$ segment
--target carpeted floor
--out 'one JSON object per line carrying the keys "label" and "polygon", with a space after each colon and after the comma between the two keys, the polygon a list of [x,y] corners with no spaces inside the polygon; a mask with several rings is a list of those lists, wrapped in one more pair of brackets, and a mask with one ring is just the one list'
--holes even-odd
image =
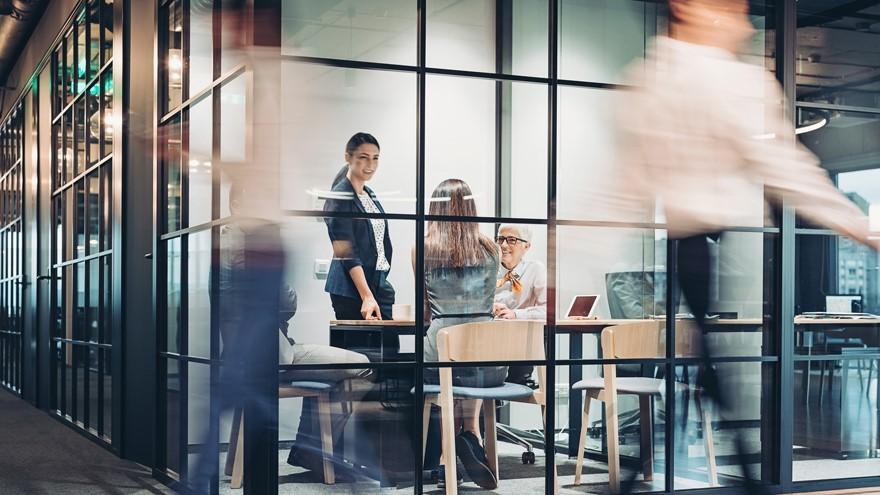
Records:
{"label": "carpeted floor", "polygon": [[5,495],[128,494],[169,494],[173,492],[151,477],[148,469],[135,463],[120,459],[24,401],[5,391],[0,389],[0,493]]}

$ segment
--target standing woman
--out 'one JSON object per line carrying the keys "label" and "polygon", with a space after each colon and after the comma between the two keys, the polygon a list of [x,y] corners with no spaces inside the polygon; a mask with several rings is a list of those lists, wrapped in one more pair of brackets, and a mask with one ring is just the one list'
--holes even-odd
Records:
{"label": "standing woman", "polygon": [[[391,266],[392,250],[387,221],[384,217],[364,219],[345,217],[328,217],[326,221],[334,253],[325,287],[330,296],[336,319],[341,320],[380,319],[391,319],[391,309],[395,299],[395,291],[387,279]],[[346,145],[345,156],[346,165],[334,180],[331,197],[325,203],[324,211],[359,215],[366,214],[385,215],[384,210],[373,192],[366,184],[375,174],[379,166],[380,145],[374,136],[360,132],[351,137]]]}

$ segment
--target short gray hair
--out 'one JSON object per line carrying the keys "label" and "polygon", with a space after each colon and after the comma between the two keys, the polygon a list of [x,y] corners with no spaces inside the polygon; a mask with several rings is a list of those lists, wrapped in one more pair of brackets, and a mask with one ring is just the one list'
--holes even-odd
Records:
{"label": "short gray hair", "polygon": [[525,240],[530,243],[532,242],[532,232],[531,228],[527,225],[523,224],[503,224],[499,226],[498,230],[499,234],[502,229],[514,229],[519,233],[519,237]]}

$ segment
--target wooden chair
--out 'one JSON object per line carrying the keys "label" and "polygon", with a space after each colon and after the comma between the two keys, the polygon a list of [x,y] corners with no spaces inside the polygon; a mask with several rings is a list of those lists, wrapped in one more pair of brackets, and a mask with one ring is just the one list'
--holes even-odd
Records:
{"label": "wooden chair", "polygon": [[[496,425],[496,400],[503,400],[536,404],[542,406],[542,414],[546,428],[546,398],[545,367],[537,366],[539,388],[535,391],[524,385],[506,383],[499,387],[481,388],[452,386],[452,368],[439,368],[440,385],[424,385],[425,396],[423,418],[423,447],[426,443],[431,404],[437,404],[441,409],[442,451],[441,463],[445,466],[446,494],[457,495],[454,419],[453,399],[482,399],[486,433],[485,450],[489,466],[499,480]],[[440,329],[437,336],[439,362],[470,361],[492,361],[545,360],[544,323],[535,321],[498,320],[463,324]],[[555,462],[551,456],[546,462]],[[557,480],[555,493],[559,493]]]}
{"label": "wooden chair", "polygon": [[[580,485],[591,400],[604,401],[606,420],[609,482],[612,493],[619,493],[620,481],[618,395],[637,395],[639,399],[641,433],[642,471],[646,480],[653,480],[653,441],[651,400],[665,389],[665,379],[631,377],[617,377],[615,364],[605,364],[603,368],[604,378],[599,377],[582,380],[573,385],[573,390],[585,390],[579,446],[575,475],[575,485]],[[603,357],[609,359],[650,359],[665,357],[665,321],[657,321],[612,326],[603,330],[601,337]],[[693,321],[677,321],[676,326],[676,354],[681,357],[695,357],[700,355],[700,330]],[[703,405],[698,390],[695,399],[700,413],[708,465],[708,477],[711,486],[717,486],[717,471],[710,413]],[[678,390],[687,390],[687,384],[675,384]],[[667,425],[672,424],[672,418],[667,418]]]}
{"label": "wooden chair", "polygon": [[[279,398],[295,398],[316,397],[318,404],[318,415],[323,457],[324,484],[335,485],[335,475],[333,461],[333,448],[331,424],[330,393],[338,383],[329,383],[309,381],[295,381],[279,386]],[[243,470],[244,416],[239,408],[234,413],[226,461],[225,473],[231,476],[231,489],[238,489],[242,487],[243,477]]]}

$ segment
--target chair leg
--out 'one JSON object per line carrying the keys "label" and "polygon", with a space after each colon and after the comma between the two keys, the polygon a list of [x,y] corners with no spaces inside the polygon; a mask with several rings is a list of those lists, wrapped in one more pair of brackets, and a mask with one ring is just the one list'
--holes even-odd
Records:
{"label": "chair leg", "polygon": [[[457,495],[457,482],[455,440],[455,426],[453,398],[451,393],[441,393],[439,399],[441,410],[442,454],[443,464],[445,468],[446,490],[446,495]],[[441,370],[441,375],[445,370]],[[451,383],[451,376],[449,380]]]}
{"label": "chair leg", "polygon": [[423,463],[424,463],[426,451],[426,446],[428,434],[430,419],[431,408],[432,404],[431,400],[425,397],[424,401],[423,412],[423,426],[422,439],[423,453],[422,451]]}
{"label": "chair leg", "polygon": [[708,479],[711,486],[718,486],[716,455],[714,441],[714,436],[712,426],[712,420],[711,411],[700,398],[697,398],[697,404],[700,412],[705,448],[705,453],[707,460]]}
{"label": "chair leg", "polygon": [[224,470],[224,474],[228,476],[232,475],[235,458],[235,453],[237,448],[238,434],[240,425],[241,413],[241,408],[235,408],[234,410],[230,433],[229,441],[225,464]]}
{"label": "chair leg", "polygon": [[237,434],[237,439],[235,448],[231,482],[230,485],[232,489],[239,489],[242,487],[243,477],[243,454],[244,456],[243,448],[244,438],[243,440],[244,421],[243,412],[239,416],[239,422]]}
{"label": "chair leg", "polygon": [[498,481],[500,481],[498,466],[497,443],[496,414],[496,400],[483,400],[483,411],[485,422],[485,452],[489,466]]}
{"label": "chair leg", "polygon": [[653,466],[654,462],[653,449],[653,418],[651,412],[651,396],[647,395],[639,395],[640,411],[640,451],[642,462],[642,468],[644,479],[648,481],[653,480]]}
{"label": "chair leg", "polygon": [[[559,495],[559,480],[556,463],[555,462],[555,453],[550,453],[545,462],[553,462],[554,480],[554,495]],[[546,412],[546,406],[542,404],[541,406],[542,412],[542,416],[543,424],[545,435],[550,434],[555,434],[547,431]]]}
{"label": "chair leg", "polygon": [[329,398],[329,394],[322,394],[318,396],[318,404],[319,426],[323,455],[324,483],[328,485],[335,485],[335,472],[333,462],[334,453],[333,446],[331,420],[331,411]]}
{"label": "chair leg", "polygon": [[620,490],[620,470],[619,447],[619,421],[617,413],[617,398],[616,394],[607,394],[605,402],[605,407],[607,430],[608,469],[609,473],[609,485],[611,493],[617,494]]}
{"label": "chair leg", "polygon": [[584,395],[584,403],[581,421],[579,444],[575,473],[575,479],[574,483],[576,486],[581,484],[582,471],[584,460],[584,455],[586,440],[589,418],[589,412],[592,399],[588,390]]}

